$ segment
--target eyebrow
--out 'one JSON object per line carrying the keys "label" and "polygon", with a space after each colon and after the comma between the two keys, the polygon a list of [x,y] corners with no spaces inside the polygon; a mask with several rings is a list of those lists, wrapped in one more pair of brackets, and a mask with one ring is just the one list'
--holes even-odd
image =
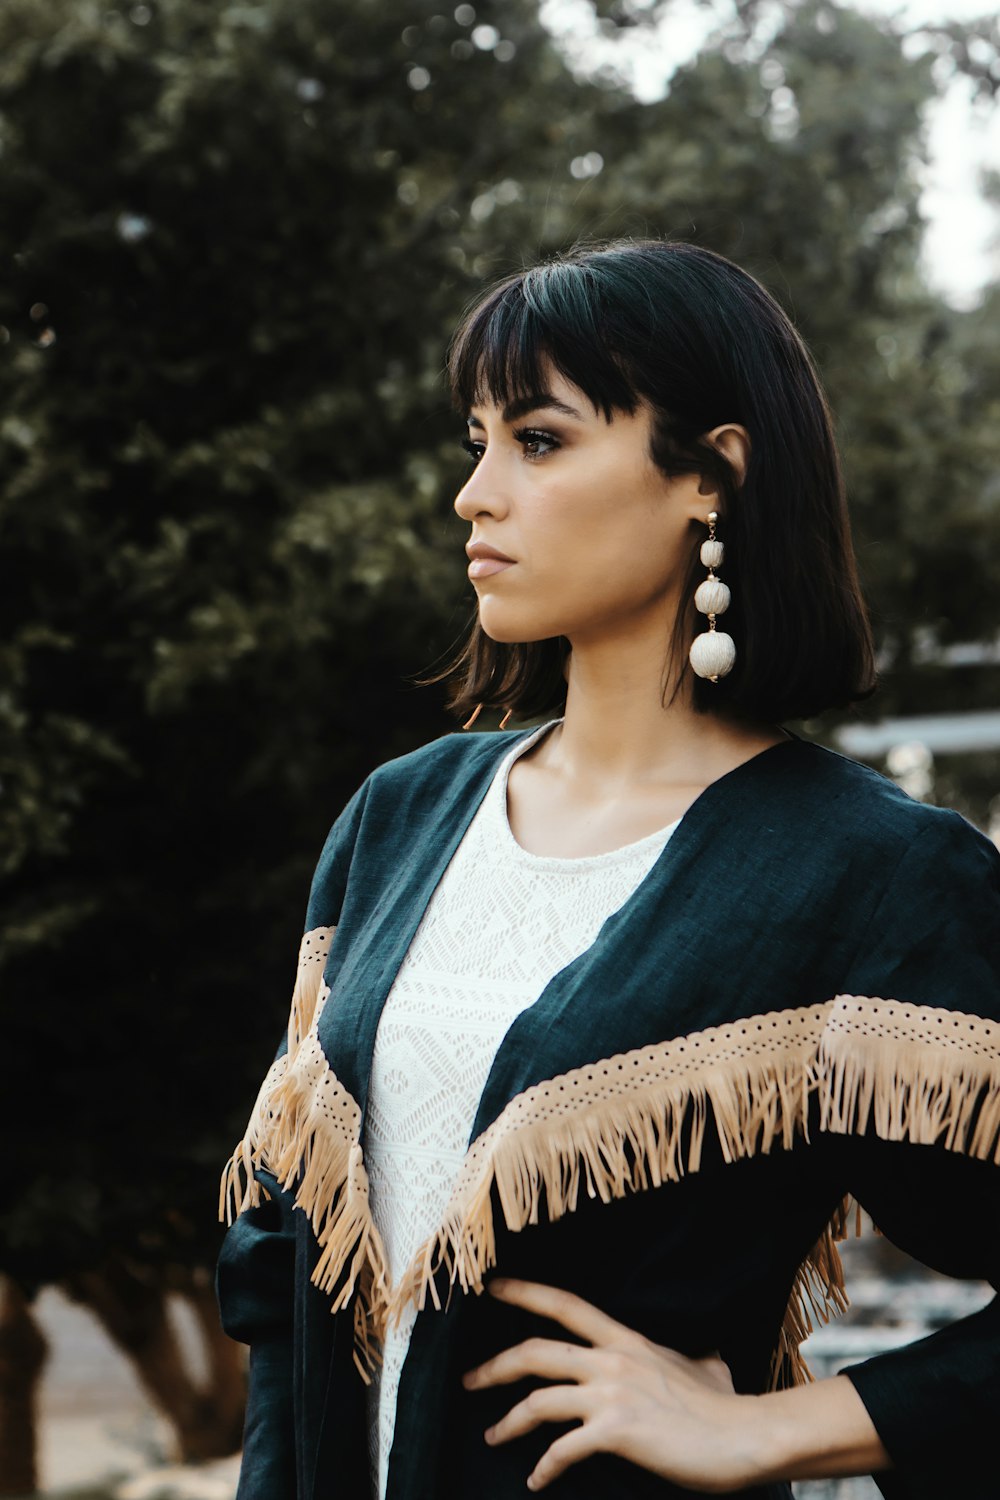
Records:
{"label": "eyebrow", "polygon": [[[505,423],[509,423],[532,412],[542,410],[551,410],[580,421],[584,420],[577,410],[550,394],[544,392],[535,395],[516,398],[504,407],[502,418]],[[470,427],[482,428],[484,424],[476,417],[470,414],[467,420]]]}

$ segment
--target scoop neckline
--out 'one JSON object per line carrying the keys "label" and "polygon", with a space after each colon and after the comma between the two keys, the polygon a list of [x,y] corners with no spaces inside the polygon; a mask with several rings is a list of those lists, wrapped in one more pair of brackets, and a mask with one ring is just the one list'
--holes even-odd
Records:
{"label": "scoop neckline", "polygon": [[516,759],[563,719],[559,717],[539,726],[515,744],[502,760],[494,780],[495,803],[501,840],[515,857],[537,869],[580,870],[606,866],[643,852],[659,849],[683,820],[683,814],[669,824],[641,838],[610,850],[588,855],[574,856],[540,855],[526,849],[515,838],[509,822],[507,796],[507,784],[510,770]]}

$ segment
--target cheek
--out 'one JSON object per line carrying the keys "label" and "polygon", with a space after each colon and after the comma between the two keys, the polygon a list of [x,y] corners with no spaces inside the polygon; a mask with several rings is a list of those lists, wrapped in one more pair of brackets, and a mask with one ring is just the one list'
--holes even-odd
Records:
{"label": "cheek", "polygon": [[535,490],[526,501],[522,512],[530,538],[531,551],[541,565],[554,558],[573,556],[581,559],[596,551],[606,553],[609,548],[618,553],[626,550],[639,534],[638,515],[620,471],[608,466],[585,462],[583,458]]}
{"label": "cheek", "polygon": [[660,483],[646,469],[631,471],[623,461],[595,463],[593,455],[581,455],[580,459],[543,478],[537,474],[514,498],[519,567],[479,588],[480,619],[485,630],[499,639],[540,638],[592,623],[596,615],[615,614],[655,600],[670,588],[682,561],[684,521]]}
{"label": "cheek", "polygon": [[581,474],[579,483],[569,495],[561,486],[536,513],[538,528],[532,539],[532,560],[547,573],[556,568],[559,574],[596,588],[603,595],[639,585],[645,590],[673,571],[681,539],[671,521],[668,496],[653,492],[642,474],[630,480],[618,466],[595,473]]}

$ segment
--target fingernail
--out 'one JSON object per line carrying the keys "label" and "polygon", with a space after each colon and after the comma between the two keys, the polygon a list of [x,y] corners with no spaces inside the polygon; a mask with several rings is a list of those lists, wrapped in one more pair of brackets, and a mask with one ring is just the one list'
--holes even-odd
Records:
{"label": "fingernail", "polygon": [[527,1489],[534,1491],[537,1487],[537,1483],[535,1478],[532,1474],[527,1481]]}
{"label": "fingernail", "polygon": [[489,1291],[492,1293],[503,1293],[506,1289],[507,1285],[507,1281],[502,1278],[494,1278],[489,1284]]}
{"label": "fingernail", "polygon": [[495,1428],[492,1426],[484,1431],[484,1438],[487,1443],[492,1443],[494,1439]]}

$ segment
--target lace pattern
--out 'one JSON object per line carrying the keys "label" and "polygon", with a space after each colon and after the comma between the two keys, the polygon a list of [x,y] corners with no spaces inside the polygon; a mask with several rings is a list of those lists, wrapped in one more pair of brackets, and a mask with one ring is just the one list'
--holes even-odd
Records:
{"label": "lace pattern", "polygon": [[[506,807],[507,776],[513,761],[551,727],[550,723],[520,742],[506,756],[430,902],[386,1002],[376,1036],[363,1149],[370,1185],[372,1218],[385,1246],[390,1282],[400,1281],[423,1242],[436,1231],[464,1160],[477,1107],[502,1037],[517,1017],[533,1004],[553,976],[592,945],[604,921],[622,906],[651,868],[677,823],[609,853],[577,858],[540,857],[520,848],[510,830]],[[381,1366],[368,1391],[369,1439],[374,1495],[384,1497],[398,1386],[417,1311],[412,1304],[386,1333]]]}

